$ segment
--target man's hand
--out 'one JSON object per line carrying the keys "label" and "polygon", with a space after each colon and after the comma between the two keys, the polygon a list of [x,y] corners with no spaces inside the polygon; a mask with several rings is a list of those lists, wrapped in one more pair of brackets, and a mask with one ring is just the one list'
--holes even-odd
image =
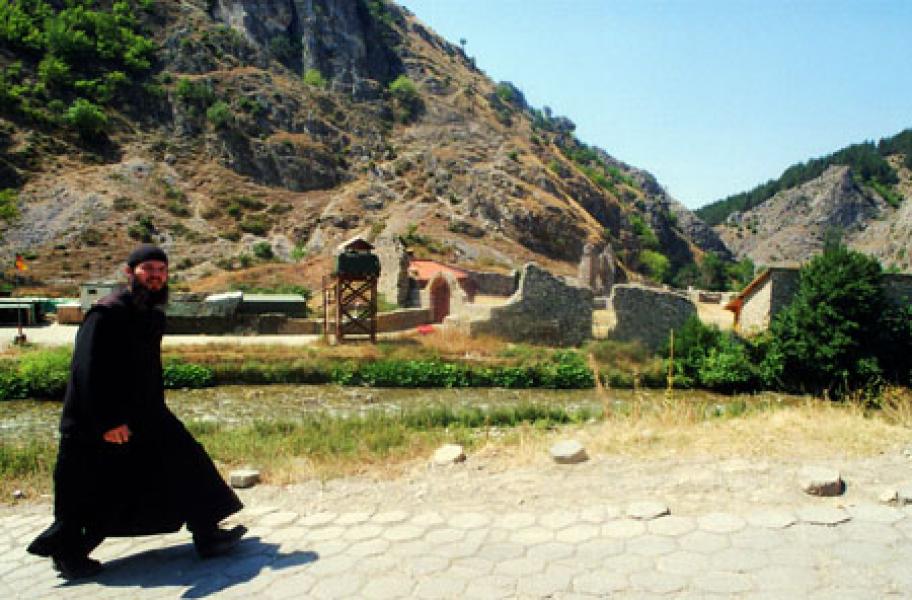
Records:
{"label": "man's hand", "polygon": [[107,431],[103,434],[103,438],[106,442],[120,444],[128,442],[131,435],[131,431],[126,424],[125,424]]}

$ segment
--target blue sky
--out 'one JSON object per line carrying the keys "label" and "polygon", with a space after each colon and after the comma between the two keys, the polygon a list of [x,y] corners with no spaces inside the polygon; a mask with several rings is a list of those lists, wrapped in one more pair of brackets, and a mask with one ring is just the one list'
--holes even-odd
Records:
{"label": "blue sky", "polygon": [[789,164],[826,154],[852,143],[886,137],[912,126],[912,0],[754,0],[399,0],[429,26],[454,43],[465,37],[467,52],[492,79],[513,81],[535,107],[547,106],[575,121],[579,139],[603,148],[617,158],[653,173],[672,195],[692,209],[778,176]]}

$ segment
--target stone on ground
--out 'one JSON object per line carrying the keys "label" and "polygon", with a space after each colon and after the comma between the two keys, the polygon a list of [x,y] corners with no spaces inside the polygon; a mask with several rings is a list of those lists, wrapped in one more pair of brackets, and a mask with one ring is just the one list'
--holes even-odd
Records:
{"label": "stone on ground", "polygon": [[908,484],[899,488],[896,492],[896,500],[898,505],[903,506],[908,504],[912,504],[912,484]]}
{"label": "stone on ground", "polygon": [[560,464],[573,464],[583,462],[589,459],[584,447],[577,440],[563,440],[553,445],[550,449],[550,453],[554,461]]}
{"label": "stone on ground", "polygon": [[462,462],[466,460],[466,456],[463,448],[461,445],[451,444],[446,444],[437,449],[433,455],[432,462],[437,465],[444,465]]}
{"label": "stone on ground", "polygon": [[629,505],[626,512],[627,516],[634,519],[648,521],[670,514],[669,508],[663,503],[655,501],[644,501],[642,502],[636,502]]}
{"label": "stone on ground", "polygon": [[824,467],[805,467],[801,471],[799,476],[802,488],[807,494],[819,496],[837,496],[842,494],[845,489],[845,485],[838,470]]}
{"label": "stone on ground", "polygon": [[260,481],[260,472],[255,469],[238,469],[229,473],[229,481],[232,488],[248,488],[253,486]]}
{"label": "stone on ground", "polygon": [[882,491],[878,497],[879,502],[883,504],[892,504],[897,503],[898,499],[898,491],[894,488],[887,488]]}

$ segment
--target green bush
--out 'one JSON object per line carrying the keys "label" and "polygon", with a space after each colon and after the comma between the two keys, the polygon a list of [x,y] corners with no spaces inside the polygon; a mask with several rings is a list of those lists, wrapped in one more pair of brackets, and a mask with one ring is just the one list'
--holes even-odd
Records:
{"label": "green bush", "polygon": [[18,192],[14,189],[10,188],[8,189],[0,190],[0,220],[7,222],[7,223],[14,220],[19,217],[18,200]]}
{"label": "green bush", "polygon": [[837,394],[875,384],[881,372],[880,362],[889,363],[892,357],[886,355],[882,338],[888,306],[881,285],[881,268],[877,260],[834,243],[801,268],[798,290],[791,304],[776,316],[770,328],[770,342],[762,370],[769,385],[793,391],[821,392],[828,391]]}
{"label": "green bush", "polygon": [[254,255],[258,258],[264,260],[270,260],[275,257],[271,244],[265,241],[261,241],[254,244],[252,248]]}
{"label": "green bush", "polygon": [[270,225],[264,217],[257,215],[246,217],[239,225],[239,229],[244,232],[259,236],[263,236],[269,231]]}
{"label": "green bush", "polygon": [[327,87],[327,81],[320,71],[314,67],[306,71],[302,76],[304,83],[312,87],[323,89]]}
{"label": "green bush", "polygon": [[98,139],[104,135],[108,124],[108,120],[107,116],[102,108],[83,98],[77,98],[66,112],[66,119],[78,132],[81,137],[88,140]]}
{"label": "green bush", "polygon": [[724,335],[720,338],[718,347],[710,347],[698,369],[697,374],[701,386],[726,393],[732,393],[756,388],[758,378],[757,369],[752,362],[748,349],[745,344],[732,335]]}
{"label": "green bush", "polygon": [[418,92],[417,87],[414,82],[405,75],[400,75],[388,85],[388,90],[394,101],[397,119],[403,122],[408,122],[415,119],[423,108],[423,102]]}
{"label": "green bush", "polygon": [[646,269],[648,275],[654,280],[660,282],[666,281],[670,273],[670,261],[666,256],[654,250],[645,249],[639,252],[638,258],[640,262]]}
{"label": "green bush", "polygon": [[206,112],[207,119],[217,128],[222,128],[234,121],[234,116],[228,104],[223,101],[217,101],[208,108]]}
{"label": "green bush", "polygon": [[163,379],[165,388],[169,389],[188,388],[201,388],[213,386],[215,382],[215,376],[212,369],[200,365],[180,362],[171,362],[163,366]]}

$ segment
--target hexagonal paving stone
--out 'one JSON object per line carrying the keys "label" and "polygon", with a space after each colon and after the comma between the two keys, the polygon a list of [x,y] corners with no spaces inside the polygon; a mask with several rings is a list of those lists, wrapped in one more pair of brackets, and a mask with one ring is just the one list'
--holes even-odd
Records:
{"label": "hexagonal paving stone", "polygon": [[410,520],[410,523],[417,526],[428,527],[444,523],[445,521],[440,515],[439,513],[433,512],[425,512],[414,515]]}
{"label": "hexagonal paving stone", "polygon": [[710,562],[707,555],[689,551],[678,550],[669,554],[662,556],[657,559],[657,566],[658,570],[679,575],[690,576],[706,571],[708,569]]}
{"label": "hexagonal paving stone", "polygon": [[556,593],[569,590],[571,585],[572,578],[577,575],[576,570],[571,568],[558,565],[553,565],[547,569],[545,573],[532,575],[520,578],[518,582],[517,591],[520,594],[538,598],[546,598],[551,596]]}
{"label": "hexagonal paving stone", "polygon": [[579,521],[579,514],[573,511],[554,511],[541,515],[538,519],[539,524],[544,527],[557,530],[567,527]]}
{"label": "hexagonal paving stone", "polygon": [[640,535],[645,532],[646,526],[642,521],[630,520],[627,519],[623,520],[611,521],[601,526],[601,535],[605,537],[619,538],[628,539]]}
{"label": "hexagonal paving stone", "polygon": [[889,542],[878,544],[868,542],[844,541],[829,549],[830,554],[844,564],[871,567],[889,562],[896,555]]}
{"label": "hexagonal paving stone", "polygon": [[567,543],[555,542],[549,542],[542,544],[534,545],[528,549],[527,556],[530,558],[543,560],[549,563],[558,560],[571,556],[576,551],[576,546]]}
{"label": "hexagonal paving stone", "polygon": [[286,526],[296,522],[301,517],[297,513],[289,511],[276,511],[262,517],[259,522],[260,526],[277,528]]}
{"label": "hexagonal paving stone", "polygon": [[571,584],[574,591],[585,594],[600,595],[608,595],[612,593],[622,591],[630,588],[630,583],[627,577],[618,573],[608,570],[597,570],[574,578]]}
{"label": "hexagonal paving stone", "polygon": [[649,521],[647,524],[648,531],[653,534],[671,536],[679,536],[694,530],[696,526],[695,520],[689,517],[670,515]]}
{"label": "hexagonal paving stone", "polygon": [[446,528],[429,531],[424,537],[424,539],[433,544],[444,544],[459,541],[465,538],[466,533],[465,529]]}
{"label": "hexagonal paving stone", "polygon": [[369,520],[372,515],[368,512],[354,512],[350,513],[343,513],[337,518],[335,523],[338,525],[353,525],[363,523]]}
{"label": "hexagonal paving stone", "polygon": [[495,561],[478,556],[473,556],[453,560],[452,567],[461,569],[465,571],[474,573],[474,577],[491,574],[495,565]]}
{"label": "hexagonal paving stone", "polygon": [[624,551],[626,545],[624,541],[619,539],[596,539],[577,546],[575,556],[576,560],[588,565],[600,565],[606,558],[619,555]]}
{"label": "hexagonal paving stone", "polygon": [[464,513],[451,516],[448,522],[451,527],[462,529],[475,529],[487,526],[491,521],[490,517],[481,513]]}
{"label": "hexagonal paving stone", "polygon": [[849,506],[846,510],[852,519],[868,523],[881,523],[892,524],[904,518],[904,513],[896,508],[874,504],[862,504],[855,506]]}
{"label": "hexagonal paving stone", "polygon": [[409,518],[409,513],[401,510],[397,510],[393,511],[390,511],[378,513],[373,515],[369,521],[380,524],[384,524],[401,523]]}
{"label": "hexagonal paving stone", "polygon": [[700,553],[708,554],[719,551],[729,546],[729,538],[719,534],[710,533],[703,531],[694,531],[678,538],[678,542],[682,549]]}
{"label": "hexagonal paving stone", "polygon": [[696,575],[692,580],[693,586],[699,590],[716,593],[725,594],[735,594],[749,591],[752,587],[751,576],[739,573],[708,572]]}
{"label": "hexagonal paving stone", "polygon": [[741,548],[726,548],[710,555],[709,559],[713,569],[719,571],[743,572],[756,571],[768,565],[769,563],[769,558],[767,554],[761,551]]}
{"label": "hexagonal paving stone", "polygon": [[736,548],[743,548],[757,550],[768,550],[774,548],[780,547],[785,544],[786,540],[780,531],[763,528],[749,528],[730,535],[729,538],[732,546]]}
{"label": "hexagonal paving stone", "polygon": [[550,529],[535,526],[517,530],[510,535],[510,540],[516,543],[531,545],[538,544],[553,540],[554,536],[554,532]]}
{"label": "hexagonal paving stone", "polygon": [[331,512],[319,512],[303,516],[299,521],[299,525],[310,527],[317,527],[328,524],[338,518],[338,514]]}
{"label": "hexagonal paving stone", "polygon": [[698,518],[698,525],[700,529],[707,532],[720,534],[731,533],[743,529],[746,525],[745,520],[738,516],[727,513],[711,513]]}
{"label": "hexagonal paving stone", "polygon": [[466,587],[468,582],[464,579],[440,576],[435,576],[434,578],[420,582],[414,592],[414,598],[431,599],[459,598]]}
{"label": "hexagonal paving stone", "polygon": [[416,582],[411,578],[397,573],[395,576],[384,576],[370,579],[361,591],[360,595],[370,600],[386,600],[390,599],[410,597],[412,590],[416,587]]}
{"label": "hexagonal paving stone", "polygon": [[654,501],[643,501],[631,503],[626,510],[626,515],[631,518],[639,520],[652,520],[669,514],[669,509],[665,503]]}
{"label": "hexagonal paving stone", "polygon": [[780,529],[788,527],[796,523],[797,519],[793,512],[784,510],[764,510],[750,513],[746,516],[748,523],[754,526],[775,529]]}
{"label": "hexagonal paving stone", "polygon": [[342,599],[355,597],[363,582],[362,577],[347,572],[346,574],[320,578],[318,580],[310,591],[310,596],[320,599]]}
{"label": "hexagonal paving stone", "polygon": [[587,522],[600,524],[613,519],[621,517],[621,510],[617,506],[611,505],[600,505],[598,506],[590,506],[585,508],[580,511],[580,520]]}
{"label": "hexagonal paving stone", "polygon": [[535,523],[535,515],[530,513],[518,512],[506,514],[497,519],[497,527],[508,529],[520,529],[531,526]]}
{"label": "hexagonal paving stone", "polygon": [[503,561],[495,565],[494,572],[495,574],[520,577],[543,572],[544,568],[544,561],[538,559],[526,558],[516,558]]}
{"label": "hexagonal paving stone", "polygon": [[343,527],[333,525],[311,530],[306,536],[309,541],[327,541],[342,538],[346,531]]}
{"label": "hexagonal paving stone", "polygon": [[899,541],[903,539],[902,534],[893,526],[885,523],[857,521],[853,520],[839,525],[839,532],[845,539],[854,541],[878,543],[891,543]]}
{"label": "hexagonal paving stone", "polygon": [[589,524],[577,524],[557,531],[555,535],[555,539],[560,542],[564,542],[574,544],[585,542],[598,536],[600,532],[600,526]]}
{"label": "hexagonal paving stone", "polygon": [[353,544],[349,549],[348,553],[354,556],[361,557],[374,556],[386,552],[391,545],[389,541],[382,539],[370,539]]}
{"label": "hexagonal paving stone", "polygon": [[787,529],[783,532],[787,539],[799,544],[816,547],[825,546],[830,546],[838,542],[841,538],[839,527],[830,527],[805,523],[799,523]]}
{"label": "hexagonal paving stone", "polygon": [[797,515],[800,521],[815,525],[825,525],[832,526],[849,521],[851,517],[845,510],[823,506],[808,506],[797,509]]}
{"label": "hexagonal paving stone", "polygon": [[426,533],[426,528],[408,524],[403,524],[394,526],[383,531],[382,535],[384,538],[394,542],[399,542],[413,540],[421,537]]}
{"label": "hexagonal paving stone", "polygon": [[762,591],[773,590],[793,594],[798,597],[819,586],[820,580],[818,572],[814,569],[805,568],[793,566],[771,565],[754,572],[754,578],[757,589]]}
{"label": "hexagonal paving stone", "polygon": [[516,578],[498,575],[489,575],[471,581],[463,593],[463,598],[478,600],[491,600],[505,598],[515,598],[516,594]]}
{"label": "hexagonal paving stone", "polygon": [[630,581],[634,589],[662,595],[681,591],[687,586],[687,579],[679,575],[669,573],[641,572],[630,575]]}
{"label": "hexagonal paving stone", "polygon": [[411,558],[406,564],[406,568],[412,573],[417,576],[427,575],[441,571],[448,567],[449,561],[441,557],[428,555]]}
{"label": "hexagonal paving stone", "polygon": [[674,551],[678,548],[676,541],[672,538],[665,536],[659,536],[650,534],[646,534],[627,541],[626,546],[628,552],[639,555],[652,557],[670,553]]}
{"label": "hexagonal paving stone", "polygon": [[376,538],[382,533],[383,529],[380,525],[370,524],[362,524],[350,528],[346,531],[343,537],[348,540],[355,541],[361,541]]}

